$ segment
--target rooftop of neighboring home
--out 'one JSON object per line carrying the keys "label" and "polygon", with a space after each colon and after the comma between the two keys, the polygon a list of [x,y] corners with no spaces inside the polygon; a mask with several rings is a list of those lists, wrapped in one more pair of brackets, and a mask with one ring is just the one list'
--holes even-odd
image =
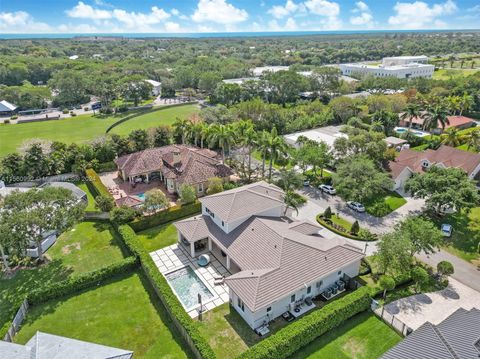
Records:
{"label": "rooftop of neighboring home", "polygon": [[442,145],[436,150],[428,149],[424,151],[417,151],[406,149],[400,151],[398,157],[393,161],[388,162],[393,178],[398,177],[403,170],[407,167],[413,172],[422,173],[428,166],[441,164],[446,167],[462,168],[469,176],[480,164],[480,154],[460,150],[449,146]]}
{"label": "rooftop of neighboring home", "polygon": [[6,187],[4,182],[0,180],[0,196],[6,196],[13,192],[17,191],[21,192],[25,192],[34,188],[38,188],[40,189],[48,187],[52,187],[63,188],[70,190],[77,199],[82,199],[86,200],[87,196],[85,192],[78,187],[72,183],[66,182],[48,182],[44,183],[37,187],[30,187],[10,186]]}
{"label": "rooftop of neighboring home", "polygon": [[208,237],[228,256],[238,265],[240,271],[226,278],[225,282],[244,302],[250,310],[255,311],[288,295],[304,285],[335,272],[340,268],[360,260],[364,256],[360,250],[339,237],[335,239],[327,239],[318,234],[320,227],[316,224],[306,221],[293,221],[286,217],[257,215],[271,208],[275,208],[282,204],[283,191],[275,186],[263,181],[200,199],[202,204],[221,218],[233,221],[247,217],[244,221],[227,234],[208,214],[176,222],[175,226],[188,242],[192,242]]}
{"label": "rooftop of neighboring home", "polygon": [[429,358],[444,359],[471,359],[480,357],[480,310],[475,308],[468,310],[460,308],[444,320],[439,325],[434,325],[429,322],[425,323],[402,341],[383,355],[381,359]]}
{"label": "rooftop of neighboring home", "polygon": [[231,175],[232,171],[229,167],[221,163],[217,153],[208,149],[202,149],[197,147],[184,145],[170,145],[145,150],[122,156],[115,160],[118,168],[128,177],[151,173],[157,171],[161,171],[165,177],[175,179],[180,183],[199,183],[204,182],[213,177],[219,177],[223,178]]}
{"label": "rooftop of neighboring home", "polygon": [[303,136],[311,140],[318,142],[325,142],[328,146],[333,146],[336,139],[344,137],[344,138],[349,137],[344,133],[340,131],[343,126],[327,126],[304,131],[297,132],[285,135],[284,137],[287,142],[294,146],[299,137]]}
{"label": "rooftop of neighboring home", "polygon": [[156,87],[161,86],[161,82],[160,82],[154,80],[148,79],[144,81],[150,84],[155,88]]}
{"label": "rooftop of neighboring home", "polygon": [[0,358],[5,359],[62,359],[66,358],[73,359],[82,359],[86,358],[93,359],[107,359],[118,358],[127,359],[133,357],[133,352],[97,344],[59,336],[41,332],[37,332],[25,345],[21,345],[7,342],[0,341]]}
{"label": "rooftop of neighboring home", "polygon": [[0,112],[10,112],[15,111],[16,108],[17,110],[17,106],[5,100],[1,100],[3,101],[0,101]]}
{"label": "rooftop of neighboring home", "polygon": [[[475,120],[465,116],[453,115],[451,116],[447,116],[448,121],[445,126],[445,130],[452,127],[460,128],[471,127],[475,125]],[[425,119],[422,117],[413,117],[411,120],[412,124],[419,126],[423,126]],[[410,123],[410,119],[406,120],[402,120],[402,124],[406,126]],[[439,121],[437,128],[442,128],[441,124]],[[398,115],[402,117],[402,114]]]}

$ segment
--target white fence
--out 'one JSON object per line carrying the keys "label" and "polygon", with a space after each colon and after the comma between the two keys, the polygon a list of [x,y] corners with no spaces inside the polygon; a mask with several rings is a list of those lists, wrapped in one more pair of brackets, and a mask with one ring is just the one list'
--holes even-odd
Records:
{"label": "white fence", "polygon": [[29,308],[27,300],[25,299],[24,301],[17,312],[13,320],[11,325],[3,339],[5,341],[12,342],[14,337],[20,328],[25,318]]}
{"label": "white fence", "polygon": [[400,320],[386,310],[384,306],[383,306],[373,310],[375,314],[391,327],[404,337],[410,334],[413,330]]}

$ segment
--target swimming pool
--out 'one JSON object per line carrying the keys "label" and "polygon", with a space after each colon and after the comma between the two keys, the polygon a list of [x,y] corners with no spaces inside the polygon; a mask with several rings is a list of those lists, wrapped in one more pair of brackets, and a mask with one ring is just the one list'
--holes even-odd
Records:
{"label": "swimming pool", "polygon": [[145,193],[140,193],[136,194],[137,198],[138,196],[140,200],[145,201]]}
{"label": "swimming pool", "polygon": [[[429,133],[413,129],[409,131],[411,131],[412,134],[418,137],[424,137],[429,135]],[[410,130],[407,128],[401,127],[395,127],[394,130],[396,133],[401,134],[405,133],[406,132]]]}
{"label": "swimming pool", "polygon": [[202,302],[204,303],[214,297],[212,293],[200,279],[189,265],[188,266],[169,273],[165,275],[166,278],[172,288],[177,295],[187,311],[198,305],[198,294],[200,294],[202,298]]}

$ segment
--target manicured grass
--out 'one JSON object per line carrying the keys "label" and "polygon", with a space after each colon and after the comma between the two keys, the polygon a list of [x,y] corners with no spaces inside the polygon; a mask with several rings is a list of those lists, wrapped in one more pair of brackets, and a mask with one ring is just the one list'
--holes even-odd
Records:
{"label": "manicured grass", "polygon": [[478,153],[478,151],[477,151],[472,147],[470,147],[469,149],[468,144],[464,144],[456,147],[457,149],[469,152]]}
{"label": "manicured grass", "polygon": [[[108,127],[122,118],[131,115],[132,112],[112,116],[104,117],[88,115],[84,115],[58,120],[17,124],[0,125],[0,157],[16,151],[24,141],[31,139],[44,139],[54,141],[59,141],[67,143],[82,142],[88,141],[104,135]],[[184,118],[198,109],[195,105],[185,105],[152,112],[148,112],[132,119],[116,127],[112,132],[120,134],[128,134],[131,130],[140,128],[145,129],[163,124],[170,124],[174,122],[177,117]]]}
{"label": "manicured grass", "polygon": [[55,300],[30,308],[25,322],[15,339],[17,343],[25,344],[38,330],[53,334],[134,351],[135,358],[184,358],[188,357],[178,333],[174,330],[170,319],[143,274],[137,272],[113,279],[101,286],[66,297]]}
{"label": "manicured grass", "polygon": [[355,316],[348,320],[336,329],[330,331],[297,352],[292,358],[300,359],[301,358],[330,358],[341,359],[345,358],[366,359],[371,359],[378,358],[402,339],[397,333],[374,315],[371,311],[366,311]]}
{"label": "manicured grass", "polygon": [[351,223],[345,219],[336,215],[332,215],[330,218],[331,221],[339,226],[343,227],[347,232],[350,232],[352,225],[352,223]]}
{"label": "manicured grass", "polygon": [[75,274],[89,272],[121,260],[125,257],[121,247],[121,243],[111,225],[106,222],[93,222],[87,221],[78,224],[72,229],[62,234],[54,245],[50,248],[46,254],[49,258],[61,260],[65,266],[72,269]]}
{"label": "manicured grass", "polygon": [[365,208],[368,213],[374,216],[382,217],[392,212],[405,204],[406,200],[402,196],[397,193],[392,191],[388,191],[380,194],[373,199],[367,203],[365,203]]}
{"label": "manicured grass", "polygon": [[77,186],[84,191],[87,195],[87,199],[88,201],[87,206],[85,210],[89,212],[99,212],[99,208],[98,210],[95,206],[95,200],[94,196],[87,185],[83,182],[75,183],[76,187]]}
{"label": "manicured grass", "polygon": [[468,69],[462,68],[464,69],[440,69],[436,71],[434,71],[433,75],[433,79],[442,80],[447,80],[451,78],[465,77],[473,74],[478,71],[480,70],[476,69]]}
{"label": "manicured grass", "polygon": [[178,237],[176,228],[175,228],[172,223],[168,224],[157,226],[137,233],[137,237],[143,245],[148,252],[151,252],[159,249],[173,244],[177,242]]}
{"label": "manicured grass", "polygon": [[96,222],[83,222],[74,227],[75,231],[69,231],[62,234],[57,241],[46,253],[46,257],[51,258],[47,263],[39,267],[18,270],[12,279],[0,279],[0,326],[11,318],[25,294],[36,288],[48,285],[65,279],[70,276],[82,273],[102,267],[122,259],[124,256],[118,242],[112,233],[109,224]]}
{"label": "manicured grass", "polygon": [[475,207],[468,214],[464,211],[451,214],[441,219],[436,221],[439,227],[443,223],[447,223],[453,226],[452,238],[446,238],[444,248],[449,252],[459,257],[476,265],[480,265],[480,255],[479,251],[480,235],[480,207]]}

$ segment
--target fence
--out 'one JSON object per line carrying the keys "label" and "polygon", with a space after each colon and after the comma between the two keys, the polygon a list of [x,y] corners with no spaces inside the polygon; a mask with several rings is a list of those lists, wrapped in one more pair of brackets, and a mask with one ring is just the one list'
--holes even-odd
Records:
{"label": "fence", "polygon": [[410,334],[413,330],[400,320],[386,310],[384,306],[374,309],[374,313],[380,318],[387,324],[404,337]]}
{"label": "fence", "polygon": [[11,325],[3,339],[5,341],[12,342],[14,337],[18,331],[24,320],[26,316],[29,307],[28,304],[27,300],[25,299],[21,305],[14,318]]}

